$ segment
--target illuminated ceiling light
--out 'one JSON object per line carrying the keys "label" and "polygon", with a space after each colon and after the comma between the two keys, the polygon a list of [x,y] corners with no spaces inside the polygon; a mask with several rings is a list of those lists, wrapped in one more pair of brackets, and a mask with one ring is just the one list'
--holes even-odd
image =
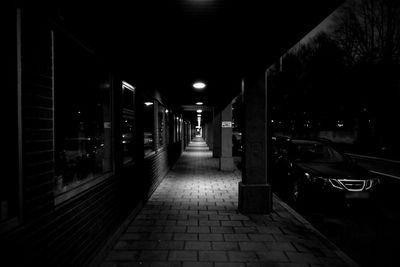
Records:
{"label": "illuminated ceiling light", "polygon": [[198,89],[202,89],[206,87],[206,84],[202,82],[195,82],[193,85],[194,88]]}
{"label": "illuminated ceiling light", "polygon": [[147,106],[153,105],[153,102],[145,102],[143,103]]}
{"label": "illuminated ceiling light", "polygon": [[196,105],[203,105],[203,102],[196,102]]}
{"label": "illuminated ceiling light", "polygon": [[202,113],[202,111],[203,110],[199,109],[198,108],[197,113]]}
{"label": "illuminated ceiling light", "polygon": [[134,91],[135,87],[128,83],[124,81],[122,81],[122,83],[123,87],[124,87],[131,90],[132,91]]}
{"label": "illuminated ceiling light", "polygon": [[167,108],[165,111],[165,113],[168,113],[169,112]]}

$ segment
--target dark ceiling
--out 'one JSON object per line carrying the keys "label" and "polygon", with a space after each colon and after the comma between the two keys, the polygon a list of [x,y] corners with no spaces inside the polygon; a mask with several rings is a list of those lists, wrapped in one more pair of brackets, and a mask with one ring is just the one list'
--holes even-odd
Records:
{"label": "dark ceiling", "polygon": [[[300,1],[279,0],[274,1],[198,0],[97,1],[92,3],[85,1],[78,2],[62,0],[53,2],[45,7],[53,10],[61,22],[91,47],[101,54],[131,80],[160,90],[171,105],[190,105],[197,101],[213,106],[225,104],[240,92],[240,80],[250,73],[264,70],[289,48],[340,5],[342,1],[336,0]],[[197,79],[202,79],[208,84],[207,89],[201,92],[193,90],[190,85]]]}

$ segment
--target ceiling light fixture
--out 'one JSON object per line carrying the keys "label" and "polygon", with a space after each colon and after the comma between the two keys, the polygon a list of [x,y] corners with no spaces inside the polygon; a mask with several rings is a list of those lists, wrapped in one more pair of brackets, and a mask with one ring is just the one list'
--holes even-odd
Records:
{"label": "ceiling light fixture", "polygon": [[197,89],[202,89],[206,87],[206,84],[202,82],[195,82],[194,84],[193,82],[193,87]]}
{"label": "ceiling light fixture", "polygon": [[203,102],[196,102],[196,105],[203,105]]}
{"label": "ceiling light fixture", "polygon": [[199,109],[198,108],[197,113],[202,113],[202,111],[203,110]]}

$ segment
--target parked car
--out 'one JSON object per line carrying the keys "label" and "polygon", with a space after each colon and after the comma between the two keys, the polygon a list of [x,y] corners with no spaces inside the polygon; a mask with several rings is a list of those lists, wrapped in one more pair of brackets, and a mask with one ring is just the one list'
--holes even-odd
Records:
{"label": "parked car", "polygon": [[278,192],[291,203],[297,204],[304,203],[305,200],[313,200],[318,201],[323,197],[331,199],[334,198],[340,198],[343,200],[366,199],[370,199],[373,193],[380,181],[373,173],[360,166],[350,157],[334,148],[328,141],[316,139],[295,139],[283,137],[274,137],[272,141],[272,146],[273,150],[272,157],[273,162],[271,184],[276,187]]}

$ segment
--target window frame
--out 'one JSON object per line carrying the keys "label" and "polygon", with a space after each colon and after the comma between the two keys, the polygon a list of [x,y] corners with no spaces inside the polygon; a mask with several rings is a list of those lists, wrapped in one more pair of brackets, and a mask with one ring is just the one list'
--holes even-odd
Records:
{"label": "window frame", "polygon": [[[143,144],[142,146],[144,158],[147,158],[152,156],[156,153],[157,149],[156,148],[156,144],[155,140],[156,134],[155,128],[156,124],[156,118],[155,120],[157,110],[156,109],[157,102],[155,99],[148,97],[147,99],[147,96],[143,102],[143,107],[144,109],[147,107],[152,106],[152,113],[151,111],[152,117],[152,121],[151,123],[152,127],[151,131],[152,135],[152,139],[151,152],[150,150],[147,154],[146,152],[144,138],[146,137],[144,136],[145,132],[146,132],[144,126],[143,129]],[[145,103],[148,102],[153,104],[150,105],[146,105]],[[146,119],[144,115],[142,119]],[[146,113],[145,109],[143,113],[144,114]]]}
{"label": "window frame", "polygon": [[[7,200],[7,207],[10,207],[9,202],[14,202],[14,214],[6,217],[3,221],[0,222],[0,234],[7,232],[19,226],[24,218],[23,207],[23,159],[22,155],[23,150],[22,145],[22,82],[21,39],[21,9],[16,8],[7,20],[10,19],[10,33],[7,28],[6,36],[7,34],[14,35],[11,39],[10,47],[14,47],[13,55],[10,58],[12,64],[8,66],[13,76],[10,80],[11,89],[9,88],[10,92],[15,90],[16,94],[12,96],[15,102],[11,106],[17,110],[17,116],[10,117],[12,124],[16,118],[16,124],[12,127],[16,127],[17,135],[13,142],[16,142],[16,147],[17,151],[16,156],[13,160],[17,160],[17,164],[12,167],[11,171],[16,168],[17,178],[13,190],[15,190],[15,196]],[[7,80],[6,85],[9,84]]]}
{"label": "window frame", "polygon": [[[53,191],[54,193],[54,204],[56,209],[60,208],[64,202],[84,192],[88,191],[92,188],[115,175],[115,143],[114,145],[115,127],[114,125],[115,121],[114,116],[115,112],[114,107],[115,92],[112,83],[112,77],[110,72],[106,67],[103,62],[99,61],[93,53],[86,47],[74,38],[63,31],[53,31],[52,41],[53,50],[53,105],[54,109],[53,114],[53,119],[55,123],[53,123],[54,141],[56,140],[56,128],[55,124],[57,123],[56,112],[57,107],[55,106],[56,98],[54,81],[57,75],[54,71],[56,65],[55,60],[57,60],[56,54],[54,51],[57,49],[55,41],[58,38],[54,35],[61,35],[65,38],[67,38],[81,49],[82,49],[83,53],[88,53],[92,57],[90,62],[103,71],[103,79],[109,86],[108,90],[109,104],[109,113],[106,120],[103,109],[103,127],[104,141],[107,138],[109,145],[109,158],[110,169],[101,173],[96,173],[93,177],[84,179],[80,182],[75,182],[68,185],[66,189],[60,190],[57,189],[57,177],[54,175],[55,186]],[[56,155],[57,151],[54,143],[54,162],[56,162]],[[107,128],[110,131],[106,134]]]}
{"label": "window frame", "polygon": [[[122,108],[122,118],[121,118],[123,121],[127,119],[132,120],[134,124],[133,128],[134,128],[132,133],[133,137],[133,142],[136,143],[136,133],[137,127],[136,122],[137,124],[136,117],[136,88],[127,82],[126,81],[122,81],[121,88],[122,102],[121,100],[122,105],[121,110]],[[123,103],[124,103],[124,90],[128,90],[132,92],[132,101],[133,105],[132,109],[126,108]],[[136,163],[135,156],[136,152],[134,150],[133,152],[132,159],[128,161],[125,161],[124,155],[122,155],[122,162],[123,166],[126,166],[134,164]],[[122,144],[122,153],[124,153],[123,149],[124,149]],[[134,143],[134,148],[137,149],[137,147]]]}

